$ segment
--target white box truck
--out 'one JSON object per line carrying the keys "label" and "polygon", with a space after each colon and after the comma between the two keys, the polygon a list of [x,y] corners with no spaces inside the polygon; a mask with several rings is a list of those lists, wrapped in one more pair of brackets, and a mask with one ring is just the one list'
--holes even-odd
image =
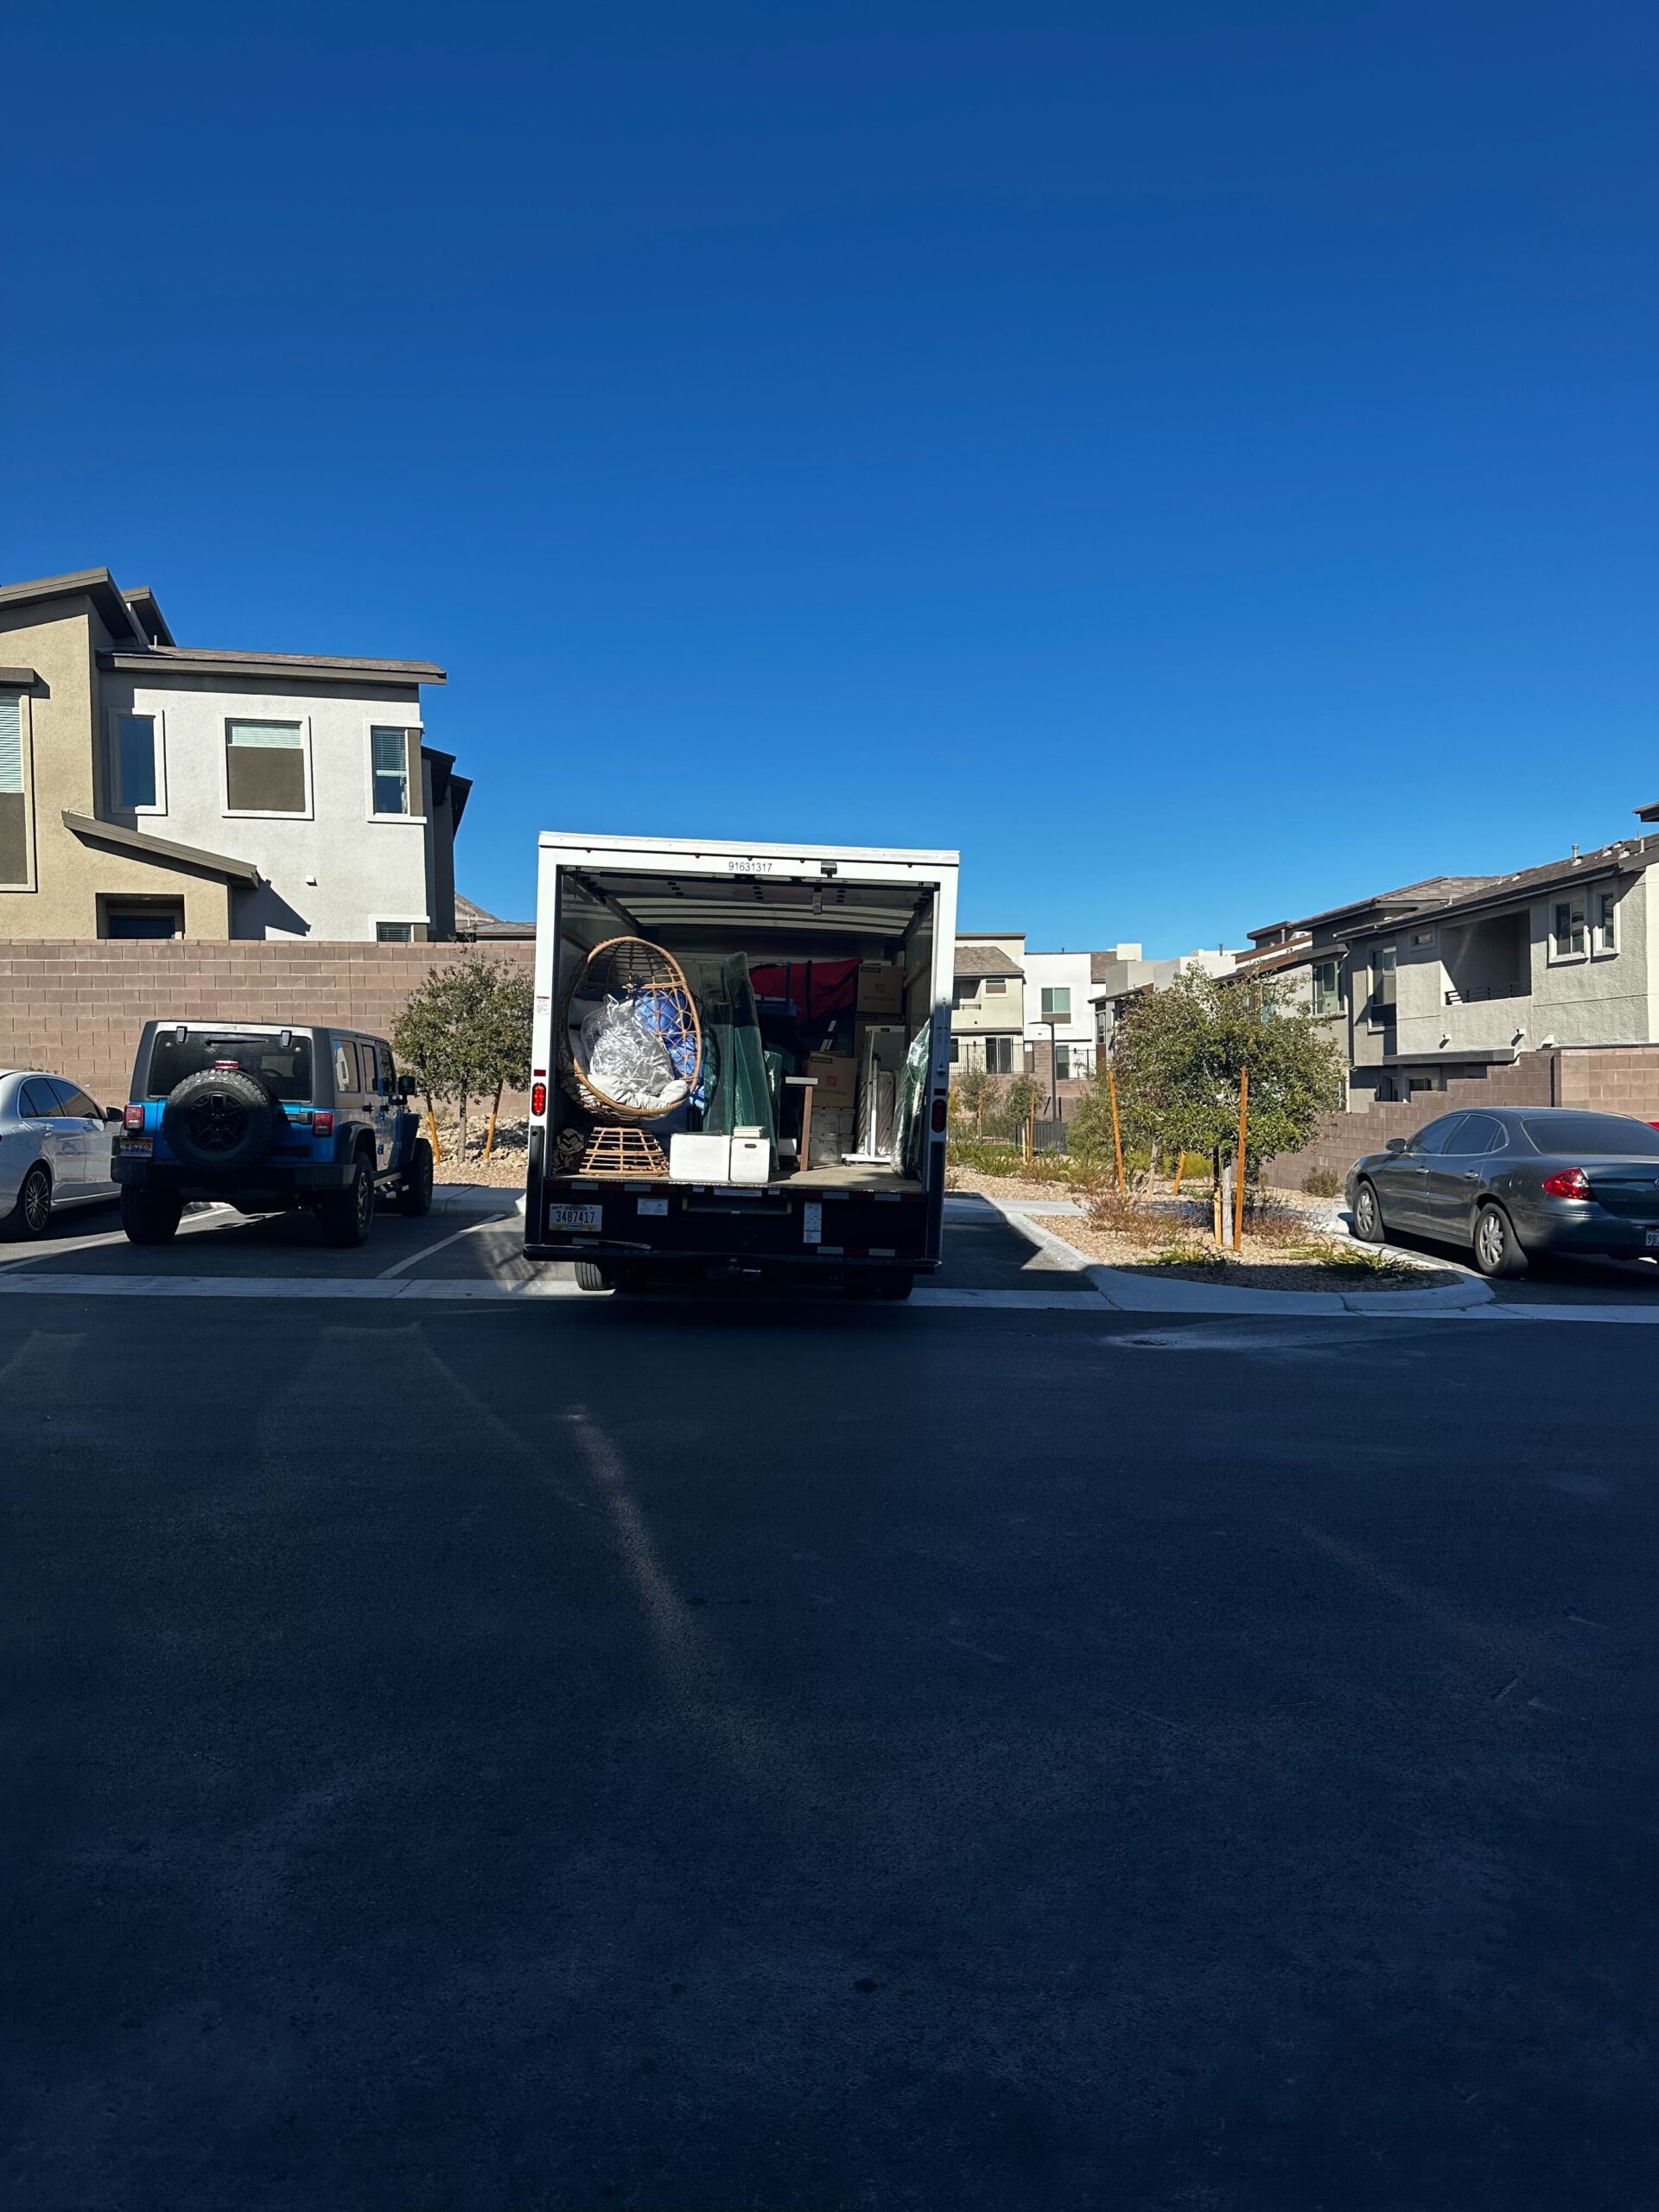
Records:
{"label": "white box truck", "polygon": [[[548,833],[539,842],[525,1248],[529,1259],[572,1261],[586,1289],[763,1277],[899,1299],[940,1264],[958,856],[950,852]],[[617,1039],[634,1049],[640,1024],[661,1038],[667,1112],[616,1111],[601,1056]]]}

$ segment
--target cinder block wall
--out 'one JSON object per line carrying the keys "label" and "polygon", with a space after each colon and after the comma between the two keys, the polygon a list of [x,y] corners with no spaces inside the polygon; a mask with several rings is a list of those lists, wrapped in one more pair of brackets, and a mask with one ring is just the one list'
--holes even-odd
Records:
{"label": "cinder block wall", "polygon": [[[474,948],[458,944],[385,944],[183,940],[168,942],[19,941],[0,942],[0,1067],[37,1067],[69,1076],[103,1105],[124,1101],[138,1032],[145,1019],[170,1015],[268,1020],[336,1021],[389,1036],[395,1016],[430,969],[453,966]],[[488,957],[529,969],[534,950],[528,941],[501,941],[476,948]]]}
{"label": "cinder block wall", "polygon": [[1278,1155],[1266,1165],[1266,1180],[1276,1188],[1301,1189],[1311,1174],[1343,1174],[1362,1154],[1382,1149],[1391,1136],[1411,1135],[1426,1122],[1457,1108],[1500,1104],[1580,1106],[1650,1121],[1659,1120],[1659,1045],[1560,1049],[1526,1054],[1512,1066],[1494,1068],[1484,1077],[1449,1081],[1443,1091],[1421,1093],[1409,1101],[1380,1104],[1361,1112],[1338,1113],[1327,1117],[1309,1145],[1299,1153]]}

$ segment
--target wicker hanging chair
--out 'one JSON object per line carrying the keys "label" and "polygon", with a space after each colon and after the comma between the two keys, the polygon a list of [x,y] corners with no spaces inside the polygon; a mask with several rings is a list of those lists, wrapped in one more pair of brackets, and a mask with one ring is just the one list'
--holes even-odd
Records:
{"label": "wicker hanging chair", "polygon": [[696,1088],[702,1065],[703,1039],[695,1001],[683,970],[665,949],[639,937],[618,937],[596,945],[572,974],[561,999],[556,1027],[556,1046],[560,1081],[566,1092],[589,1112],[624,1124],[649,1121],[673,1110],[673,1103],[648,1109],[626,1106],[606,1094],[578,1060],[579,1041],[571,1037],[572,1015],[579,1002],[618,998],[633,1001],[647,1016],[645,1025],[659,1036],[688,1093]]}

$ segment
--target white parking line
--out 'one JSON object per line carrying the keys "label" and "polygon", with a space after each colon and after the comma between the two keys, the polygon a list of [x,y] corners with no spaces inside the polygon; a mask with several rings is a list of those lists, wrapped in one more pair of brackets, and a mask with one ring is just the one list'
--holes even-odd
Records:
{"label": "white parking line", "polygon": [[379,1272],[375,1280],[385,1281],[397,1277],[409,1268],[431,1257],[462,1238],[474,1235],[483,1230],[500,1225],[504,1222],[516,1224],[516,1217],[512,1214],[487,1216],[466,1224],[448,1236],[407,1255]]}
{"label": "white parking line", "polygon": [[[78,1253],[129,1243],[124,1230],[116,1230],[54,1243],[33,1243],[22,1249],[0,1254],[0,1268],[12,1268],[45,1262],[67,1253]],[[184,1217],[178,1226],[180,1235],[220,1225],[225,1217],[235,1215],[235,1208],[216,1204]]]}

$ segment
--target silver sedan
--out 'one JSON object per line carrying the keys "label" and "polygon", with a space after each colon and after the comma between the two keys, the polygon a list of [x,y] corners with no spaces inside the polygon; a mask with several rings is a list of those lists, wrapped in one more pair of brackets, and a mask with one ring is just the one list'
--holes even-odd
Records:
{"label": "silver sedan", "polygon": [[120,1109],[103,1109],[67,1078],[35,1071],[0,1071],[0,1228],[16,1236],[33,1238],[43,1234],[56,1208],[112,1199],[117,1194],[111,1171],[111,1136],[108,1123],[119,1118]]}

